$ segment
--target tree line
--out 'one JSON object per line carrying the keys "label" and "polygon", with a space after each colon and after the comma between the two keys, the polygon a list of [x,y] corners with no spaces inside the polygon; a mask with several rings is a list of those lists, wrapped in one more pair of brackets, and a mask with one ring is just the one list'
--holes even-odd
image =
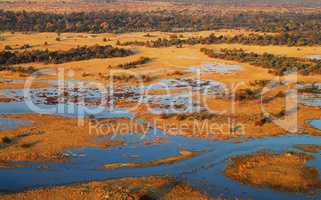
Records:
{"label": "tree line", "polygon": [[278,75],[283,75],[296,69],[300,73],[306,75],[314,73],[321,74],[321,61],[290,57],[280,56],[267,53],[262,54],[258,54],[251,52],[247,52],[242,49],[222,49],[218,51],[206,48],[202,48],[201,51],[210,57],[215,58],[230,60],[241,62],[248,63],[252,65],[261,67],[269,69]]}
{"label": "tree line", "polygon": [[56,64],[73,61],[85,60],[95,58],[102,58],[123,57],[128,56],[134,54],[134,52],[130,50],[121,48],[115,48],[110,45],[102,46],[97,45],[89,47],[86,46],[74,48],[66,51],[59,51],[37,50],[11,51],[7,51],[5,50],[0,52],[0,65],[7,65],[24,63],[37,62],[52,63]]}
{"label": "tree line", "polygon": [[293,33],[269,34],[255,34],[243,35],[243,34],[232,36],[216,36],[214,33],[206,37],[192,37],[185,39],[175,37],[167,39],[168,38],[159,38],[155,40],[147,41],[129,41],[121,43],[120,42],[117,44],[124,46],[132,45],[139,46],[143,46],[155,48],[175,46],[177,47],[181,47],[184,45],[210,44],[221,44],[223,43],[228,44],[232,44],[236,43],[248,45],[281,45],[294,46],[317,45],[321,45],[321,34],[310,32],[312,33]]}
{"label": "tree line", "polygon": [[115,32],[159,31],[191,31],[210,30],[226,28],[242,28],[265,32],[295,32],[300,33],[307,32],[320,33],[321,27],[321,13],[272,12],[224,12],[196,14],[186,12],[182,12],[171,10],[166,10],[143,12],[109,11],[69,13],[61,14],[54,13],[34,12],[19,11],[19,12],[0,10],[0,31],[25,31],[48,32],[88,32],[92,33]]}
{"label": "tree line", "polygon": [[38,71],[37,69],[31,66],[30,67],[12,66],[0,66],[0,71],[4,71],[19,72],[27,74],[31,74]]}

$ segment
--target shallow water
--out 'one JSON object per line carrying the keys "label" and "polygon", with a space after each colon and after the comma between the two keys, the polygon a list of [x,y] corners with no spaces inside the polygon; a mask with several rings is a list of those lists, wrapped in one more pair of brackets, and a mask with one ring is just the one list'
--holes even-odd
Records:
{"label": "shallow water", "polygon": [[310,106],[312,106],[321,107],[321,94],[303,94],[305,95],[300,95],[300,102],[305,105]]}
{"label": "shallow water", "polygon": [[196,73],[200,71],[201,72],[211,72],[223,74],[231,73],[236,72],[241,70],[241,66],[239,65],[234,64],[230,64],[214,62],[215,63],[206,63],[199,67],[189,67],[187,70],[191,72]]}
{"label": "shallow water", "polygon": [[[59,102],[62,102],[67,109],[76,110],[72,114],[76,115],[80,112],[88,110],[93,110],[94,107],[100,107],[91,105],[94,104],[99,104],[104,101],[106,105],[115,105],[117,101],[125,99],[128,101],[158,104],[161,106],[150,109],[153,114],[169,113],[192,112],[199,103],[192,99],[193,94],[198,93],[204,95],[217,95],[225,92],[225,85],[216,81],[185,79],[164,79],[159,82],[149,86],[137,87],[119,86],[112,89],[112,95],[108,95],[111,89],[107,87],[103,91],[93,88],[85,88],[81,91],[76,87],[78,83],[75,81],[71,81],[70,86],[62,89],[56,87],[31,89],[27,92],[30,96],[29,101],[42,110],[46,109],[47,110],[56,107]],[[23,89],[6,89],[0,91],[6,96],[20,102],[26,101],[24,97],[25,95]],[[13,113],[26,113],[30,113],[30,108],[26,107],[23,103],[20,104],[10,103],[7,109],[0,110],[0,114],[3,113],[9,114],[14,104],[17,108],[13,108]],[[179,89],[177,88],[189,90],[183,93],[165,94],[160,95],[150,94],[144,94],[144,90],[167,89]],[[39,113],[50,114],[56,114],[56,111],[42,111]],[[64,116],[70,116],[70,113],[64,112]],[[5,107],[5,102],[0,107]],[[77,105],[84,101],[83,105]],[[76,105],[73,109],[70,105]],[[100,114],[104,116],[106,114]]]}
{"label": "shallow water", "polygon": [[115,109],[107,108],[100,106],[86,106],[69,103],[65,104],[52,105],[38,104],[30,104],[28,107],[28,102],[10,102],[8,103],[0,103],[0,114],[23,114],[36,113],[54,115],[58,115],[66,117],[77,118],[82,118],[91,115],[95,115],[96,118],[132,118],[133,116],[131,112],[127,110],[123,109]]}
{"label": "shallow water", "polygon": [[318,120],[312,120],[310,121],[310,125],[313,127],[321,130],[321,119],[316,119]]}
{"label": "shallow water", "polygon": [[9,129],[14,129],[18,127],[18,126],[29,125],[33,123],[30,121],[24,120],[10,119],[4,118],[0,118],[0,131],[6,130]]}
{"label": "shallow water", "polygon": [[[4,89],[0,92],[7,97],[17,100],[14,102],[0,102],[0,114],[22,114],[35,113],[57,115],[68,117],[75,117],[82,118],[91,115],[95,115],[96,118],[132,118],[133,116],[131,112],[125,109],[115,108],[111,105],[107,106],[103,105],[92,105],[94,104],[98,104],[102,103],[95,100],[102,98],[106,91],[99,91],[98,89],[85,87],[83,90],[79,90],[78,86],[86,84],[86,82],[74,80],[67,80],[63,82],[64,86],[71,86],[61,89],[62,91],[57,87],[30,89],[26,93],[29,94],[29,99],[25,99],[25,90],[23,89]],[[59,81],[51,80],[50,79],[49,84],[57,85]],[[62,93],[66,93],[66,97],[61,100],[58,96]],[[93,100],[90,105],[88,101]],[[115,94],[119,94],[119,92],[115,92]],[[121,93],[128,92],[125,91]]]}
{"label": "shallow water", "polygon": [[[264,138],[246,141],[236,144],[223,141],[215,141],[203,140],[178,136],[168,136],[156,129],[150,131],[146,136],[136,135],[128,135],[117,138],[127,141],[127,145],[105,149],[93,148],[68,149],[68,154],[72,156],[69,163],[31,163],[34,167],[46,165],[49,166],[49,170],[40,170],[30,167],[15,169],[0,169],[0,190],[13,192],[36,187],[58,185],[86,181],[126,177],[155,176],[172,176],[206,192],[210,195],[223,195],[223,197],[239,197],[259,199],[308,199],[312,197],[301,193],[293,193],[281,192],[266,188],[257,188],[241,184],[224,176],[223,171],[231,156],[253,153],[262,150],[271,150],[275,152],[280,152],[291,149],[294,150],[294,145],[299,144],[321,144],[320,137],[307,136],[303,135],[289,135],[285,136]],[[198,156],[190,159],[182,160],[172,164],[158,166],[137,168],[107,169],[103,169],[102,166],[107,163],[124,162],[133,162],[145,162],[179,154],[182,149],[204,152]],[[160,144],[144,145],[144,141],[149,140],[155,136],[159,136],[167,138],[168,142]],[[314,160],[308,163],[312,166],[317,167],[321,172],[321,159],[319,155]],[[321,193],[316,193],[312,198],[321,198]]]}
{"label": "shallow water", "polygon": [[307,59],[316,60],[321,60],[321,55],[310,55],[306,56]]}
{"label": "shallow water", "polygon": [[[0,192],[14,192],[36,187],[58,185],[87,181],[140,176],[172,176],[206,192],[210,195],[228,197],[238,197],[260,199],[321,199],[320,191],[313,196],[307,196],[306,194],[281,192],[266,188],[257,188],[242,184],[236,181],[224,177],[224,169],[230,157],[240,155],[252,153],[262,150],[270,150],[274,152],[281,152],[287,150],[301,151],[293,147],[297,144],[321,144],[321,137],[300,135],[291,135],[276,137],[270,137],[235,143],[223,141],[213,141],[177,136],[169,136],[156,129],[143,136],[134,134],[113,138],[125,140],[127,144],[122,146],[104,149],[96,148],[86,148],[70,149],[66,151],[66,155],[70,155],[70,162],[64,163],[33,163],[25,162],[20,164],[31,164],[31,167],[27,167],[12,169],[0,169]],[[118,118],[122,117],[133,118],[132,114],[128,110],[122,109],[111,110],[101,106],[86,106],[69,103],[54,105],[48,105],[43,103],[41,94],[57,96],[57,89],[34,89],[33,94],[33,99],[36,103],[37,112],[45,114],[61,115],[67,117],[83,117],[93,114],[97,118]],[[202,151],[201,155],[193,158],[179,161],[173,164],[149,167],[113,169],[102,169],[103,165],[108,163],[131,162],[146,162],[172,156],[178,155],[180,150],[187,150]],[[151,89],[164,89],[162,84],[167,86],[171,89],[175,88],[190,87],[195,91],[202,90],[209,85],[215,92],[224,90],[224,86],[218,82],[195,82],[188,79],[182,81],[170,80],[164,80],[157,86],[151,87]],[[173,95],[152,95],[144,96],[145,102],[158,103],[165,105],[180,104],[189,105],[190,93],[178,93]],[[22,114],[36,112],[27,106],[27,102],[11,102],[9,103],[0,103],[0,114]],[[313,97],[303,96],[301,100],[306,104],[321,106],[320,97]],[[151,141],[154,136],[164,137],[169,141],[162,144],[145,145],[145,141]],[[317,152],[315,159],[311,160],[308,165],[318,168],[321,173],[321,161],[320,152]],[[22,90],[7,90],[5,94],[17,97],[22,97]],[[89,90],[85,98],[100,98],[99,93],[95,90]],[[141,89],[134,87],[124,87],[121,93],[141,91]],[[321,120],[311,120],[311,126],[320,128]],[[153,111],[160,113],[171,110],[157,108]],[[40,166],[48,166],[49,170],[35,169]],[[69,91],[70,96],[78,95],[77,92]],[[11,125],[3,121],[10,128],[20,124]],[[198,86],[205,84],[203,88]],[[202,93],[209,96],[209,93]]]}
{"label": "shallow water", "polygon": [[[148,88],[144,89],[162,89],[168,93],[162,94],[147,94],[143,95],[141,100],[145,103],[151,103],[154,105],[150,111],[154,114],[157,114],[168,113],[166,114],[175,113],[194,112],[200,109],[200,104],[199,100],[194,100],[196,99],[192,97],[196,95],[217,96],[224,95],[226,91],[226,86],[222,83],[217,81],[209,80],[198,80],[186,78],[182,79],[164,79],[157,83],[152,85]],[[184,92],[169,93],[169,89],[184,89]],[[159,104],[159,107],[155,106],[155,105]]]}

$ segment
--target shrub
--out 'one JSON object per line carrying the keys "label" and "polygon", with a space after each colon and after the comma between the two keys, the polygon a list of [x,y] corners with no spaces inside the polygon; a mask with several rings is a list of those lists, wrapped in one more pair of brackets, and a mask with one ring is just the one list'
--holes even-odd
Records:
{"label": "shrub", "polygon": [[136,68],[138,64],[139,65],[142,65],[147,63],[151,61],[151,58],[145,57],[140,57],[138,60],[130,62],[124,64],[120,64],[116,67],[119,67],[125,69]]}
{"label": "shrub", "polygon": [[251,52],[247,52],[242,49],[222,49],[218,51],[210,49],[202,48],[201,51],[210,57],[216,58],[236,61],[248,63],[252,65],[261,67],[269,69],[269,72],[272,72],[278,75],[284,75],[290,72],[294,69],[297,69],[300,74],[307,75],[311,73],[311,72],[320,73],[319,67],[321,66],[321,62],[316,60],[308,60],[300,58],[282,56],[271,54],[266,53],[262,54],[259,54]]}
{"label": "shrub", "polygon": [[2,138],[2,142],[6,144],[8,144],[12,142],[12,138],[11,140],[10,138],[6,136]]}
{"label": "shrub", "polygon": [[3,48],[6,50],[12,50],[12,47],[9,45],[7,45]]}

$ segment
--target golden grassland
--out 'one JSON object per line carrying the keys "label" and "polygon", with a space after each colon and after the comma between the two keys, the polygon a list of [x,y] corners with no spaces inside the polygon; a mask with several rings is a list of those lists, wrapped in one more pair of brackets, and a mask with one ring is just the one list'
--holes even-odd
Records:
{"label": "golden grassland", "polygon": [[[210,31],[188,32],[179,32],[175,33],[154,31],[156,32],[139,32],[118,34],[110,33],[93,34],[85,33],[63,33],[62,32],[60,36],[56,33],[50,32],[39,33],[33,32],[24,33],[18,32],[13,33],[9,32],[4,32],[0,34],[5,40],[0,43],[0,49],[4,48],[5,45],[9,45],[13,48],[18,48],[26,44],[32,45],[33,49],[39,49],[46,50],[44,49],[55,50],[64,50],[81,45],[107,44],[115,44],[118,39],[122,42],[135,41],[145,41],[154,40],[158,38],[168,38],[172,35],[184,36],[181,38],[198,37],[202,36],[204,37],[208,36],[213,33],[217,35],[230,36],[241,35],[239,34],[247,35],[251,33],[262,34],[275,34],[273,33],[266,33],[254,32],[242,29],[238,30],[222,29],[223,30]],[[57,36],[61,38],[61,41],[56,41]],[[105,37],[107,40],[105,43],[103,40]],[[45,41],[49,44],[44,45]],[[112,41],[108,41],[109,38]]]}
{"label": "golden grassland", "polygon": [[[135,126],[135,131],[142,134],[149,130],[146,124],[136,124],[135,120],[123,119],[95,119],[101,122],[108,123],[107,127],[100,127],[93,123],[89,119],[85,119],[83,126],[78,126],[78,120],[74,119],[57,116],[34,114],[26,114],[22,115],[1,115],[0,118],[9,118],[25,120],[31,120],[34,124],[0,132],[2,138],[9,137],[11,141],[9,144],[1,143],[0,160],[5,162],[12,161],[62,161],[69,158],[64,156],[64,151],[69,148],[86,147],[93,147],[104,148],[116,145],[122,145],[123,141],[111,140],[97,141],[96,138],[102,134],[106,136],[113,134],[127,134],[130,129],[126,128]],[[164,119],[162,116],[151,114],[142,103],[135,112],[135,118],[142,119],[153,124],[158,128],[172,135],[181,135],[189,137],[193,137],[222,140],[239,137],[248,138],[253,138],[269,136],[274,136],[287,134],[286,127],[281,127],[271,122],[261,125],[257,125],[256,122],[261,119],[261,110],[258,103],[252,102],[240,103],[236,105],[236,113],[232,114],[230,104],[221,100],[211,101],[211,106],[215,105],[216,112],[225,109],[227,113],[216,116],[208,120],[192,120],[188,119],[180,120],[174,117]],[[307,121],[321,116],[320,109],[306,106],[301,106],[298,118],[299,130],[301,133],[305,133],[313,135],[320,135],[321,131],[311,127]],[[180,160],[194,155],[184,154],[179,156],[149,163],[143,163],[143,165],[152,166]],[[279,106],[283,100],[279,98],[272,103],[266,105],[266,110],[273,114],[280,112],[283,108]],[[292,119],[291,116],[282,124],[286,124]],[[129,106],[125,102],[124,106]],[[128,163],[135,165],[135,163]]]}
{"label": "golden grassland", "polygon": [[299,192],[307,192],[313,190],[319,190],[321,187],[321,183],[317,169],[306,166],[306,162],[311,159],[313,159],[313,156],[305,154],[287,152],[282,154],[275,154],[268,152],[259,152],[254,154],[235,157],[231,159],[232,162],[226,167],[225,172],[226,176],[244,183],[256,186],[268,186],[280,190]]}
{"label": "golden grassland", "polygon": [[[137,1],[133,2],[121,2],[97,3],[88,1],[80,2],[82,1],[72,0],[61,1],[57,0],[41,1],[33,0],[28,2],[19,0],[14,1],[10,1],[2,2],[1,3],[2,8],[6,10],[17,11],[23,11],[21,10],[31,11],[54,12],[54,13],[83,12],[90,12],[105,11],[105,10],[112,11],[132,11],[130,12],[137,11],[143,12],[150,11],[155,11],[161,9],[171,10],[175,9],[175,5],[171,3],[161,2],[141,2]],[[32,6],[29,5],[32,4]]]}
{"label": "golden grassland", "polygon": [[[6,130],[1,132],[1,138],[7,137],[12,141],[8,143],[1,142],[0,161],[62,161],[69,158],[63,154],[64,149],[82,147],[92,147],[105,148],[117,145],[122,145],[123,141],[111,140],[113,139],[108,140],[98,141],[96,136],[101,136],[96,132],[94,125],[91,125],[88,119],[84,119],[84,124],[80,126],[78,124],[78,120],[73,118],[66,118],[58,116],[35,114],[26,114],[22,115],[1,115],[2,118],[7,118],[29,120],[33,122],[33,124],[15,129]],[[99,121],[108,123],[110,127],[114,127],[119,123],[127,124],[134,123],[129,120],[124,118],[118,119],[104,119]],[[122,129],[110,128],[108,129],[104,129],[104,136],[107,136],[111,134],[127,134],[127,132],[122,132]],[[146,129],[141,125],[137,125],[137,130],[141,130],[142,134]],[[93,131],[89,131],[91,127]]]}
{"label": "golden grassland", "polygon": [[102,181],[97,181],[86,183],[46,188],[36,189],[24,192],[14,194],[2,195],[0,199],[7,200],[17,200],[26,199],[41,200],[46,199],[50,200],[65,199],[73,200],[84,199],[126,199],[130,200],[149,199],[180,200],[188,199],[195,200],[205,200],[209,199],[207,196],[187,185],[176,181],[172,178],[164,177],[143,177],[141,178],[126,178]]}
{"label": "golden grassland", "polygon": [[[0,83],[0,89],[21,89],[25,87],[25,84],[23,83]],[[33,83],[31,86],[31,88],[43,88],[48,87],[49,84],[45,83],[41,83],[39,82],[37,83]],[[18,74],[15,75],[11,74],[10,76],[6,76],[6,78],[13,77],[15,78],[20,75]],[[0,98],[2,98],[2,95],[0,91]],[[2,73],[0,72],[0,74],[4,74]]]}
{"label": "golden grassland", "polygon": [[[235,64],[240,63],[210,58],[199,51],[201,47],[223,48],[240,48],[259,53],[266,52],[290,56],[301,57],[311,54],[321,54],[321,46],[304,47],[270,46],[230,45],[221,45],[205,45],[185,46],[181,48],[172,47],[166,48],[152,48],[132,46],[126,47],[135,49],[138,53],[129,57],[105,59],[95,59],[59,64],[27,63],[20,66],[33,66],[38,69],[45,68],[56,68],[61,67],[67,70],[73,70],[75,75],[72,79],[87,80],[93,80],[108,84],[107,76],[111,70],[119,70],[117,65],[133,61],[142,56],[152,58],[151,62],[130,70],[120,70],[119,73],[144,74],[152,77],[151,83],[157,82],[161,79],[186,78],[197,78],[191,73],[186,73],[186,67],[191,66],[198,67],[205,63],[214,62],[221,62]],[[202,102],[215,110],[226,110],[225,114],[216,116],[209,122],[224,124],[216,129],[215,134],[208,134],[204,131],[193,131],[193,120],[178,120],[174,117],[165,119],[147,112],[146,105],[142,105],[133,113],[141,118],[151,122],[158,120],[162,123],[173,124],[186,123],[189,128],[181,133],[168,127],[160,127],[161,129],[173,134],[181,134],[189,136],[195,136],[217,139],[227,139],[231,137],[230,131],[238,126],[237,124],[245,124],[244,127],[233,131],[232,137],[258,137],[285,134],[285,130],[271,122],[259,126],[255,123],[260,119],[262,112],[262,107],[260,99],[237,102],[233,106],[231,100],[202,97]],[[1,50],[7,45],[19,47],[26,43],[32,45],[32,49],[66,50],[75,47],[85,45],[105,45],[110,44],[115,46],[118,40],[122,42],[126,41],[139,40],[143,41],[150,40],[150,36],[146,37],[146,33],[106,34],[64,33],[60,35],[61,41],[56,41],[57,33],[3,33],[5,39],[0,45]],[[207,80],[215,80],[224,83],[229,87],[234,87],[237,83],[239,88],[251,88],[250,84],[257,80],[272,80],[280,78],[268,72],[268,70],[246,64],[241,64],[241,70],[230,74],[208,73],[202,74],[200,78]],[[299,131],[320,136],[320,130],[312,128],[307,124],[307,120],[320,117],[321,113],[319,108],[300,105],[299,114]],[[284,110],[284,98],[275,98],[263,106],[269,113],[276,114]],[[208,31],[193,33],[181,33],[186,37],[202,35],[206,36],[212,33],[227,35],[251,33],[243,30],[222,30],[217,32],[213,31]],[[54,152],[59,152],[68,147],[75,145],[93,145],[75,139],[75,141],[67,140],[58,149],[52,148]],[[321,80],[321,75],[312,75],[308,76],[298,75],[298,81],[305,82],[317,82]],[[14,79],[24,79],[28,76],[6,71],[0,72],[3,77]],[[0,88],[22,88],[24,84],[14,84],[0,83]],[[171,33],[157,32],[151,32],[150,35],[157,37],[170,37]],[[38,116],[36,121],[47,120],[57,117]],[[125,101],[118,103],[122,107],[135,106]],[[121,81],[116,84],[138,84],[132,81]],[[63,123],[69,123],[71,119],[56,118]],[[152,94],[163,94],[164,90],[154,90]],[[43,87],[42,83],[37,83],[32,87]],[[53,79],[49,76],[43,76],[38,79]],[[13,154],[5,160],[14,158],[18,154]],[[280,79],[288,80],[292,78],[284,76]],[[111,40],[107,42],[103,42],[104,37]],[[70,131],[74,132],[78,128],[72,127]],[[52,153],[44,157],[49,160]],[[66,130],[59,130],[63,136]],[[3,97],[1,101],[9,101]],[[91,75],[83,76],[84,72]],[[170,92],[181,91],[179,89]],[[82,139],[87,140],[88,136]],[[43,44],[48,41],[48,45]]]}
{"label": "golden grassland", "polygon": [[[151,48],[134,46],[122,47],[134,49],[137,53],[132,56],[120,58],[96,59],[59,64],[27,63],[19,66],[32,66],[38,69],[47,68],[73,70],[75,76],[66,78],[72,79],[96,81],[109,84],[107,77],[112,70],[119,70],[118,65],[137,60],[141,56],[152,58],[151,62],[130,70],[122,70],[118,73],[144,74],[152,77],[151,83],[157,82],[162,79],[187,78],[197,78],[191,73],[186,73],[186,67],[193,66],[198,67],[205,63],[214,62],[221,62],[241,65],[241,70],[230,74],[208,73],[201,74],[201,79],[220,81],[230,87],[240,84],[239,89],[249,88],[253,89],[252,83],[258,80],[275,80],[279,78],[268,72],[268,70],[246,64],[210,58],[199,51],[201,47],[215,48],[240,48],[258,53],[266,52],[281,55],[297,57],[303,57],[313,54],[321,54],[321,46],[302,47],[234,45],[221,44],[219,45],[202,45],[162,48]],[[212,139],[228,139],[238,137],[252,138],[282,135],[288,133],[285,129],[271,122],[258,125],[257,121],[262,120],[262,105],[269,114],[277,115],[285,109],[285,98],[274,96],[281,91],[287,91],[285,87],[266,94],[265,98],[272,98],[266,103],[261,104],[261,99],[249,99],[233,102],[229,99],[220,99],[208,96],[201,96],[201,104],[218,111],[225,111],[206,120],[179,119],[175,116],[166,118],[149,112],[148,105],[142,103],[133,113],[136,119],[142,119],[148,122],[155,122],[157,127],[169,134]],[[97,139],[97,135],[89,132],[91,123],[90,119],[84,119],[84,126],[77,126],[78,119],[57,116],[34,114],[25,114],[21,115],[0,115],[1,118],[9,118],[27,120],[31,120],[33,124],[9,130],[1,131],[1,138],[9,138],[10,142],[0,141],[0,167],[20,167],[9,164],[13,161],[64,161],[69,158],[64,153],[65,149],[81,147],[91,147],[106,148],[116,145],[123,145],[122,141],[107,140],[101,141]],[[226,172],[227,176],[245,183],[260,186],[268,186],[279,189],[294,191],[304,191],[314,188],[320,188],[320,181],[316,170],[305,166],[306,161],[312,157],[302,154],[285,154],[260,153],[232,159],[233,163],[227,167]],[[168,185],[173,183],[166,178],[147,177],[145,178],[131,178],[87,183],[68,186],[38,189],[11,195],[3,195],[0,199],[42,199],[46,198],[79,199],[92,199],[105,197],[111,199],[127,198],[138,199],[145,195],[150,195],[150,191],[159,190],[164,187],[168,189]],[[55,33],[3,33],[5,40],[0,43],[0,51],[7,45],[17,49],[27,43],[33,45],[31,49],[65,50],[79,46],[96,44],[105,45],[109,44],[116,46],[117,41],[150,40],[145,33],[107,34],[63,33],[59,36]],[[321,111],[319,107],[299,105],[298,118],[299,133],[305,133],[313,135],[320,135],[321,131],[310,126],[307,121],[321,117]],[[171,187],[167,192],[162,194],[162,199],[208,199],[204,195],[188,186],[178,184]],[[182,151],[181,155],[144,163],[127,163],[125,167],[135,167],[152,166],[170,163],[196,156],[195,152]],[[1,71],[0,76],[4,78],[24,80],[29,76],[16,72]],[[98,119],[115,127],[121,123],[128,124],[136,122],[128,119]],[[308,76],[298,75],[298,82],[320,82],[321,75],[312,75]],[[223,30],[214,33],[223,35],[244,34],[250,33],[243,30]],[[25,84],[15,83],[0,83],[0,89],[23,88]],[[196,33],[182,33],[184,37],[199,36],[206,36],[214,32],[205,31]],[[133,108],[136,104],[122,99],[117,106]],[[171,33],[151,32],[156,37],[170,37]],[[206,122],[214,125],[211,130],[199,128]],[[0,102],[13,101],[0,93]],[[139,124],[141,134],[147,131],[148,126]],[[49,86],[44,83],[36,83],[32,87],[38,88]],[[133,81],[121,81],[116,83],[132,85],[137,84]],[[167,92],[163,90],[152,90],[151,94],[163,94]],[[288,121],[295,118],[294,113],[286,113]],[[44,75],[37,78],[43,80],[56,78]],[[118,129],[117,134],[128,134],[127,130]],[[110,168],[124,167],[117,164],[104,166]],[[105,134],[115,134],[115,129],[108,129]],[[311,151],[316,147],[300,146],[306,150]],[[294,77],[286,76],[280,78],[291,81]],[[169,92],[181,92],[181,88]],[[291,124],[284,118],[283,124]],[[131,190],[138,187],[143,189],[136,191]],[[181,124],[186,128],[176,129]],[[104,38],[111,39],[107,42],[103,42]],[[56,41],[56,37],[60,37],[62,41]],[[195,127],[195,121],[200,123]]]}
{"label": "golden grassland", "polygon": [[11,0],[7,1],[1,2],[1,8],[5,10],[20,11],[26,10],[27,11],[32,11],[53,12],[57,13],[80,12],[93,12],[109,10],[110,11],[118,11],[141,12],[165,10],[171,10],[182,11],[197,14],[202,14],[212,12],[220,12],[224,13],[229,12],[278,12],[276,13],[285,12],[317,12],[321,9],[317,7],[301,7],[297,5],[293,6],[289,5],[277,6],[254,4],[241,5],[233,4],[233,7],[230,3],[226,5],[222,4],[206,4],[188,3],[153,1],[141,1],[129,0],[131,1],[123,0],[105,3],[98,3],[87,1],[81,2],[77,0],[48,0],[50,1],[36,0],[27,1],[19,0]]}
{"label": "golden grassland", "polygon": [[[145,104],[140,104],[136,112],[136,117],[141,118],[155,124],[160,129],[169,134],[212,139],[228,139],[238,137],[253,138],[288,134],[288,130],[292,130],[297,133],[304,134],[317,135],[321,134],[320,130],[309,125],[309,121],[321,117],[321,111],[319,107],[312,106],[308,106],[301,104],[298,105],[297,112],[290,112],[291,108],[286,108],[286,99],[282,96],[278,96],[279,93],[287,93],[287,85],[276,89],[273,89],[256,99],[249,99],[242,101],[237,100],[235,101],[225,98],[221,99],[212,96],[194,95],[193,100],[201,102],[201,106],[215,114],[210,118],[200,119],[187,118],[180,119],[179,115],[168,116],[151,114],[150,110],[154,106]],[[262,124],[257,124],[262,118],[264,112],[270,114],[275,121]],[[242,85],[238,88],[252,88],[254,86]],[[277,116],[285,110],[285,115],[281,117]]]}
{"label": "golden grassland", "polygon": [[[138,117],[155,124],[160,129],[171,135],[180,135],[189,137],[193,137],[224,140],[238,137],[249,138],[257,138],[262,137],[284,135],[289,133],[287,130],[294,128],[286,125],[293,124],[293,120],[297,117],[293,114],[288,114],[287,118],[277,119],[277,122],[285,126],[276,125],[274,122],[269,122],[262,125],[258,125],[257,122],[262,119],[262,112],[260,103],[255,101],[244,103],[237,103],[236,112],[234,113],[231,112],[231,104],[218,100],[211,102],[212,108],[215,108],[215,111],[228,111],[224,114],[218,114],[210,119],[199,120],[187,119],[180,120],[176,116],[163,118],[161,115],[153,115],[146,111],[146,107],[142,106],[143,108],[139,109],[137,117]],[[320,109],[318,108],[306,106],[300,106],[298,114],[298,133],[302,134],[319,135],[321,134],[320,130],[311,127],[308,123],[309,120],[320,117],[321,113]],[[281,100],[277,100],[271,105],[264,105],[269,113],[273,115],[276,115],[283,110],[279,105]]]}
{"label": "golden grassland", "polygon": [[[304,57],[308,55],[321,54],[321,46],[301,47],[275,46],[261,46],[233,44],[221,44],[219,45],[206,45],[184,46],[184,48],[168,47],[170,48],[152,48],[133,46],[122,47],[134,49],[137,53],[132,56],[119,58],[101,59],[95,59],[57,64],[32,63],[22,64],[19,66],[32,66],[36,68],[63,68],[67,70],[73,70],[75,73],[74,79],[104,81],[106,76],[113,70],[118,70],[117,65],[122,64],[136,60],[142,56],[152,58],[152,61],[144,65],[134,69],[127,70],[126,73],[132,73],[154,75],[154,80],[160,79],[167,75],[167,71],[184,71],[187,66],[199,66],[205,63],[216,61],[221,63],[222,60],[210,58],[200,52],[200,48],[204,47],[209,48],[242,48],[246,50],[258,53],[264,53],[264,52],[295,57]],[[63,41],[56,41],[57,33],[27,33],[29,34],[17,33],[13,34],[9,33],[3,33],[5,40],[0,43],[0,49],[3,49],[7,45],[17,49],[27,43],[33,46],[29,49],[37,49],[54,51],[59,50],[66,50],[80,46],[86,45],[90,46],[95,44],[104,45],[112,44],[115,47],[118,40],[122,42],[135,40],[140,41],[152,40],[150,37],[145,37],[146,33],[106,34],[67,33],[63,33],[60,37]],[[242,81],[267,80],[273,79],[275,77],[267,72],[268,70],[256,67],[246,64],[242,64],[242,71],[226,75],[212,73],[207,75],[206,78],[213,79],[227,83],[233,83]],[[206,31],[202,32],[182,33],[185,37],[196,36],[206,36],[212,33],[227,35],[249,34],[250,32],[242,30],[223,30],[219,31]],[[320,75],[305,76],[299,75],[299,81],[306,82],[314,82],[321,79]],[[169,37],[172,33],[155,32],[151,32],[150,35],[155,35],[155,38],[162,37]],[[227,63],[239,64],[237,62],[223,61]],[[104,37],[112,41],[103,42]],[[16,77],[21,79],[20,75],[16,74]],[[4,78],[11,75],[4,74]],[[43,44],[47,41],[48,45]]]}

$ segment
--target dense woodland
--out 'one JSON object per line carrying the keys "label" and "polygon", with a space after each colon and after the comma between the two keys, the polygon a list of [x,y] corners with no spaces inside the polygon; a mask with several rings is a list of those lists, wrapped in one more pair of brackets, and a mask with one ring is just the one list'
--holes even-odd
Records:
{"label": "dense woodland", "polygon": [[249,45],[283,45],[294,46],[317,45],[321,45],[321,34],[311,33],[302,34],[292,33],[283,33],[281,34],[251,34],[247,36],[246,35],[226,36],[216,36],[214,33],[207,37],[192,37],[185,39],[180,38],[177,36],[169,39],[165,38],[159,38],[155,40],[145,42],[141,41],[130,41],[122,43],[118,45],[129,46],[127,45],[145,46],[154,48],[176,46],[181,47],[184,45],[209,44],[219,44],[226,43],[228,44],[237,43]]}
{"label": "dense woodland", "polygon": [[304,59],[291,57],[279,56],[271,54],[265,53],[261,55],[251,52],[247,52],[241,49],[221,49],[219,52],[211,49],[203,48],[200,50],[210,57],[222,59],[232,60],[240,62],[243,62],[251,64],[255,66],[259,66],[265,68],[271,69],[271,72],[274,72],[279,75],[283,75],[296,69],[300,73],[306,75],[313,73],[321,74],[321,61]]}
{"label": "dense woodland", "polygon": [[123,57],[128,56],[134,53],[130,50],[119,48],[115,48],[109,45],[105,46],[100,46],[96,45],[89,47],[85,46],[71,49],[66,51],[31,50],[17,51],[4,51],[0,52],[0,65],[7,65],[23,63],[36,62],[55,63],[55,64],[67,62],[72,61],[76,61],[89,59],[96,58],[102,58]]}
{"label": "dense woodland", "polygon": [[147,31],[159,30],[162,31],[189,31],[210,30],[224,28],[245,28],[257,31],[274,32],[320,33],[321,27],[321,13],[296,13],[292,12],[278,13],[261,12],[223,13],[218,12],[216,13],[193,14],[185,12],[171,11],[130,12],[119,12],[115,11],[70,13],[62,14],[35,12],[16,12],[0,10],[0,31],[25,31],[48,32],[89,32],[93,33],[112,32],[124,32]]}

